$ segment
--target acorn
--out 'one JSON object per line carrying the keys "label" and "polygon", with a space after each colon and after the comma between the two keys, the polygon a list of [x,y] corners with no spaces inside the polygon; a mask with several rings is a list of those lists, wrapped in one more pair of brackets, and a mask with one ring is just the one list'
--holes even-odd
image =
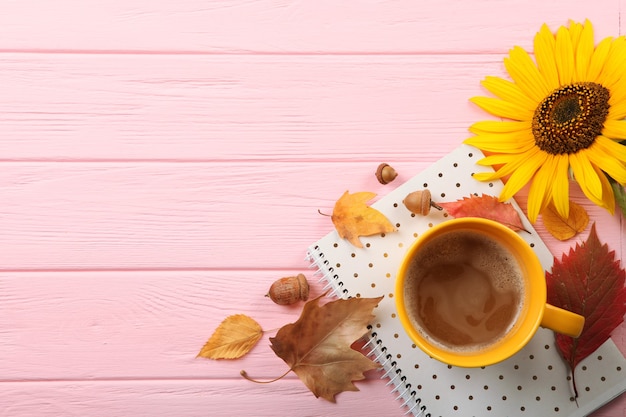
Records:
{"label": "acorn", "polygon": [[304,301],[308,300],[309,294],[309,286],[308,282],[303,274],[299,274],[295,276],[286,277],[276,280],[271,286],[267,295],[274,303],[281,305],[290,305],[300,301]]}
{"label": "acorn", "polygon": [[427,189],[423,189],[425,190],[415,191],[408,194],[403,201],[403,203],[409,211],[413,213],[423,215],[427,215],[432,207],[438,210],[443,210],[443,208],[435,203],[431,199],[431,192]]}
{"label": "acorn", "polygon": [[379,182],[384,185],[389,183],[393,181],[398,175],[394,168],[386,163],[381,163],[378,167],[375,174],[376,177]]}

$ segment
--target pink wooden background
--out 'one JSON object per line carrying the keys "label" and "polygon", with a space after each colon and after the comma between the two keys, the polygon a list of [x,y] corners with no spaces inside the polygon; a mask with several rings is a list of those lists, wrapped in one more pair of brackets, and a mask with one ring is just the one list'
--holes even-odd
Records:
{"label": "pink wooden background", "polygon": [[[514,44],[531,49],[533,36],[543,22],[555,28],[571,19],[591,19],[598,38],[624,33],[623,0],[443,0],[439,1],[331,0],[1,0],[0,5],[0,271],[0,415],[13,416],[400,416],[404,414],[376,371],[358,385],[362,392],[340,394],[336,405],[315,398],[294,375],[268,386],[249,383],[238,375],[242,368],[258,379],[277,376],[287,368],[270,350],[267,337],[243,360],[227,362],[194,358],[219,322],[229,314],[248,313],[269,330],[296,320],[301,306],[280,308],[263,296],[274,279],[308,270],[304,257],[307,246],[333,229],[329,219],[318,214],[318,209],[328,212],[342,191],[374,191],[384,196],[394,185],[380,186],[372,174],[379,162],[390,162],[399,172],[398,185],[455,148],[468,135],[467,126],[486,116],[467,100],[485,93],[478,84],[485,75],[504,75],[502,58]],[[574,199],[589,208],[600,235],[622,259],[626,253],[623,220],[592,207],[574,190]],[[626,417],[626,400],[625,395],[595,413],[594,417]],[[538,225],[539,231],[557,256],[576,242],[558,243]],[[626,353],[626,324],[614,332],[614,340]],[[320,294],[321,284],[313,285],[313,296]]]}

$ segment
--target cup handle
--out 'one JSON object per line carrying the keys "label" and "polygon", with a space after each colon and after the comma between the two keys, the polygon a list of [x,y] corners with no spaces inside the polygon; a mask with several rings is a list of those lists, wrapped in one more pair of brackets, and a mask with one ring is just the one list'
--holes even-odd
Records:
{"label": "cup handle", "polygon": [[541,326],[562,334],[576,338],[579,337],[583,329],[585,322],[585,318],[578,314],[554,306],[550,304],[546,304],[542,321]]}

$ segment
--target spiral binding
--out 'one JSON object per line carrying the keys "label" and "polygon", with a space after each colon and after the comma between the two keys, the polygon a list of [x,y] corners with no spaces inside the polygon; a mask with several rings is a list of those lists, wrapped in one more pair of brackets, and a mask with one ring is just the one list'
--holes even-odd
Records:
{"label": "spiral binding", "polygon": [[[387,386],[391,385],[395,386],[390,393],[397,393],[396,400],[402,401],[401,407],[407,407],[406,415],[412,414],[415,417],[431,417],[430,413],[426,413],[426,406],[422,404],[421,398],[417,397],[417,392],[412,388],[411,384],[406,382],[406,377],[402,375],[402,370],[397,366],[397,362],[393,360],[393,356],[389,354],[381,339],[379,339],[376,332],[372,331],[372,326],[368,326],[368,335],[364,336],[366,342],[363,349],[372,360],[380,364],[384,371],[381,379],[388,378]],[[329,290],[334,295],[339,298],[344,298],[348,296],[348,290],[343,288],[344,284],[334,270],[317,245],[307,251],[306,260],[310,262],[310,268],[316,269],[312,276],[321,275],[319,282],[326,280],[323,290]]]}

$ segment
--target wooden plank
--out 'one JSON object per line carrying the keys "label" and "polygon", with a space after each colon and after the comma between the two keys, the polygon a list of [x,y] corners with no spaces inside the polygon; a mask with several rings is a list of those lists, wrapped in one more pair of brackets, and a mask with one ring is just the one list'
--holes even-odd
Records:
{"label": "wooden plank", "polygon": [[[208,379],[204,380],[155,381],[46,382],[3,384],[0,393],[0,411],[5,415],[50,417],[67,416],[114,417],[140,416],[163,417],[179,416],[190,417],[229,417],[238,416],[273,417],[280,415],[300,416],[311,415],[321,415],[331,417],[342,417],[362,408],[363,399],[367,398],[369,404],[367,410],[374,415],[394,417],[404,415],[405,411],[382,380],[356,382],[361,392],[348,392],[339,394],[335,404],[314,397],[299,380],[284,380],[268,385],[258,385],[243,380],[229,381]],[[268,398],[272,398],[273,404],[268,402]]]}
{"label": "wooden plank", "polygon": [[0,160],[104,161],[113,160],[211,161],[220,160],[338,160],[355,159],[377,161],[390,155],[414,162],[443,149],[455,147],[469,135],[468,126],[489,116],[468,101],[471,96],[486,94],[479,81],[489,74],[496,74],[502,70],[502,56],[241,56],[51,55],[5,54],[0,62],[0,79],[4,99],[0,104]]}
{"label": "wooden plank", "polygon": [[[345,191],[372,191],[382,195],[427,167],[431,162],[414,163],[389,161],[401,173],[397,181],[387,186],[379,185],[374,176],[376,163],[273,163],[253,162],[222,163],[0,163],[3,204],[0,219],[0,270],[56,270],[95,269],[114,270],[137,269],[293,269],[302,267],[306,247],[334,229],[330,219],[319,214],[317,209],[330,214],[335,202]],[[587,208],[597,224],[601,238],[618,250],[621,240],[620,219],[589,203],[574,186],[572,196]],[[571,243],[556,241],[540,230],[553,249],[568,248]]]}
{"label": "wooden plank", "polygon": [[[3,381],[36,380],[73,380],[222,378],[240,380],[239,371],[245,369],[254,377],[264,379],[276,377],[287,370],[287,365],[270,350],[268,339],[282,326],[298,319],[303,304],[278,306],[265,296],[272,282],[281,277],[301,272],[307,274],[311,287],[311,298],[322,294],[322,286],[307,268],[293,271],[243,271],[95,272],[5,273],[0,274],[0,367]],[[268,332],[247,357],[234,361],[214,361],[195,357],[222,320],[231,314],[249,314]]]}
{"label": "wooden plank", "polygon": [[450,0],[431,2],[418,2],[407,0],[389,2],[335,1],[329,0],[296,2],[273,0],[250,1],[242,0],[182,0],[174,2],[156,2],[148,0],[129,0],[124,2],[59,0],[54,2],[25,0],[3,4],[0,9],[0,50],[45,51],[118,51],[224,53],[394,53],[480,51],[506,51],[514,45],[531,46],[533,35],[545,21],[554,29],[571,19],[582,20],[589,18],[596,24],[599,37],[623,33],[623,25],[620,21],[620,2],[615,0],[598,0],[590,8],[588,2],[565,0],[536,2],[532,4],[519,0],[508,2]]}

